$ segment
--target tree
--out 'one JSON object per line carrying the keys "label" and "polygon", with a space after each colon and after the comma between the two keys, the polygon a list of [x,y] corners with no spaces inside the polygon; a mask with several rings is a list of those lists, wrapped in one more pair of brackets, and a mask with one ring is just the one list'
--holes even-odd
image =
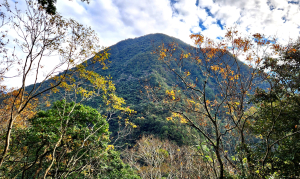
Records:
{"label": "tree", "polygon": [[267,81],[270,87],[268,90],[264,89],[257,89],[252,99],[256,105],[257,114],[253,118],[253,123],[249,127],[253,133],[259,137],[253,145],[255,150],[254,151],[258,165],[257,166],[257,171],[261,177],[274,176],[292,178],[299,176],[300,150],[300,141],[299,118],[300,114],[299,77],[300,68],[299,49],[299,40],[292,42],[285,46],[278,46],[277,50],[280,55],[276,58],[272,57],[266,58],[263,64],[259,69],[263,71],[268,70],[270,75],[269,79]]}
{"label": "tree", "polygon": [[[13,60],[12,62],[7,56],[7,50],[6,45],[7,45],[9,41],[7,38],[7,36],[8,30],[3,30],[3,27],[9,23],[11,19],[6,17],[6,16],[3,11],[0,14],[0,30],[1,28],[0,35],[0,54],[2,54],[2,58],[0,62],[0,84],[1,84],[3,80],[8,69],[10,69],[13,64]],[[3,86],[0,85],[0,93],[1,93],[6,90]],[[2,6],[0,3],[0,7]]]}
{"label": "tree", "polygon": [[162,177],[171,178],[214,178],[213,170],[208,164],[211,159],[207,154],[208,153],[203,151],[195,146],[182,146],[180,147],[173,143],[167,140],[162,141],[152,135],[147,137],[143,136],[136,144],[133,148],[125,150],[122,154],[126,162],[134,168],[136,168],[138,172],[142,178],[164,178]]}
{"label": "tree", "polygon": [[117,152],[113,150],[113,145],[108,145],[109,139],[108,124],[105,117],[101,116],[96,110],[90,107],[74,103],[67,103],[63,100],[55,102],[50,110],[38,112],[34,117],[29,119],[30,127],[16,130],[12,139],[11,153],[10,157],[5,164],[5,176],[11,178],[15,177],[30,178],[50,177],[57,178],[76,177],[80,176],[86,178],[94,178],[98,176],[105,178],[116,177],[122,175],[128,178],[136,178],[132,170],[122,162]]}
{"label": "tree", "polygon": [[[200,34],[192,34],[191,37],[194,40],[195,48],[191,48],[189,53],[180,53],[175,43],[166,45],[162,44],[154,53],[158,55],[158,60],[164,63],[168,70],[176,75],[178,80],[172,89],[165,89],[165,96],[157,95],[156,101],[160,101],[164,104],[166,108],[172,112],[172,116],[166,119],[171,121],[177,120],[196,129],[203,137],[198,139],[200,144],[209,146],[213,150],[212,161],[218,161],[213,163],[213,167],[216,171],[216,178],[224,178],[229,172],[225,170],[225,166],[231,166],[232,172],[244,177],[255,176],[255,161],[252,157],[251,148],[252,141],[255,139],[246,126],[252,122],[252,116],[256,114],[250,108],[249,99],[249,95],[254,93],[254,89],[259,86],[267,86],[264,82],[268,75],[258,70],[265,57],[275,54],[277,45],[275,39],[271,40],[260,34],[256,34],[246,37],[240,37],[240,34],[233,28],[229,28],[224,38],[217,42],[205,37]],[[243,57],[248,65],[239,61],[237,57]],[[190,66],[197,67],[197,70],[190,71]]]}
{"label": "tree", "polygon": [[[45,9],[47,13],[52,15],[56,14],[56,7],[55,2],[56,4],[57,0],[38,0],[38,3]],[[80,1],[85,2],[89,3],[89,0],[82,0]]]}
{"label": "tree", "polygon": [[[2,43],[2,47],[1,56],[2,54],[1,64],[7,66],[1,74],[1,80],[9,77],[7,75],[9,71],[18,71],[18,74],[13,75],[21,78],[20,88],[16,89],[7,89],[2,80],[0,82],[1,90],[5,89],[6,93],[1,93],[1,114],[6,114],[1,116],[2,125],[4,129],[1,132],[1,143],[0,168],[8,156],[9,152],[10,141],[14,125],[19,119],[26,123],[26,119],[21,116],[27,116],[26,111],[30,111],[30,106],[36,106],[35,102],[38,102],[37,98],[49,91],[55,89],[59,86],[67,88],[74,84],[74,74],[89,80],[94,85],[94,89],[102,90],[112,97],[116,101],[122,104],[122,100],[113,94],[114,86],[110,80],[85,69],[89,65],[96,63],[106,69],[105,61],[109,55],[106,49],[102,53],[98,53],[99,49],[98,40],[95,33],[89,27],[85,27],[71,19],[65,19],[61,16],[57,14],[52,16],[47,14],[35,1],[24,1],[28,8],[23,12],[17,8],[17,2],[14,8],[6,1],[1,3],[1,11],[6,16],[2,16],[7,24],[1,28],[11,28],[17,35],[16,39],[10,40],[8,44],[21,51],[10,51],[13,55],[9,55],[6,47],[6,43]],[[47,61],[55,56],[60,59],[55,66],[47,71],[43,71]],[[78,92],[87,97],[96,94],[80,87]],[[29,83],[30,77],[33,77],[33,85],[26,87]],[[93,55],[95,55],[89,64],[85,60]],[[51,83],[46,81],[52,79]],[[58,74],[60,75],[54,78]]]}

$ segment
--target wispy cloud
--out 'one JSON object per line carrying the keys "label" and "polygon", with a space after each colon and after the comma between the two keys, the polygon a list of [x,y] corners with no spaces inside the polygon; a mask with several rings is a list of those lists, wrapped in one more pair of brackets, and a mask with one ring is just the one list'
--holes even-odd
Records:
{"label": "wispy cloud", "polygon": [[91,0],[90,4],[84,3],[79,0],[57,0],[57,6],[58,12],[63,16],[67,18],[72,18],[85,25],[90,26],[97,32],[102,46],[110,46],[122,40],[136,37],[152,33],[163,33],[180,39],[188,43],[192,43],[188,36],[192,33],[200,33],[213,39],[220,39],[225,33],[225,27],[237,26],[241,33],[247,35],[255,33],[261,33],[270,36],[276,35],[281,42],[287,42],[290,38],[294,39],[299,36],[300,28],[300,23],[299,0],[235,0],[129,0]]}
{"label": "wispy cloud", "polygon": [[129,1],[125,0],[92,0],[90,4],[83,3],[78,0],[74,1],[58,1],[58,11],[64,16],[73,18],[84,24],[90,26],[97,31],[103,44],[107,46],[127,38],[131,38],[151,33],[164,33],[181,39],[188,43],[191,42],[188,38],[190,33],[201,33],[215,39],[220,36],[224,35],[225,26],[229,27],[237,25],[240,31],[246,33],[254,33],[258,32],[267,35],[277,35],[282,41],[298,37],[300,24],[298,20],[300,16],[299,9],[299,1],[277,0],[256,0],[252,1],[244,0],[193,0],[133,0]]}

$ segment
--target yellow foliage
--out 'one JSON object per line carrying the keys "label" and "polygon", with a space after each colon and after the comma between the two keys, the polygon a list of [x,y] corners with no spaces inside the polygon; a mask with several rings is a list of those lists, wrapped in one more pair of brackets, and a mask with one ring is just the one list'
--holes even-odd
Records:
{"label": "yellow foliage", "polygon": [[190,74],[190,72],[188,70],[186,73],[186,76],[189,76]]}
{"label": "yellow foliage", "polygon": [[187,58],[192,54],[189,53],[187,54],[183,54],[183,58]]}
{"label": "yellow foliage", "polygon": [[178,113],[172,113],[172,117],[169,117],[169,119],[167,117],[167,121],[168,120],[174,120],[174,118],[178,118],[180,121],[180,123],[184,123],[183,124],[188,122],[185,117]]}
{"label": "yellow foliage", "polygon": [[166,53],[162,51],[160,54],[160,58],[163,59],[166,57]]}
{"label": "yellow foliage", "polygon": [[52,160],[52,154],[50,154],[45,157],[49,160]]}
{"label": "yellow foliage", "polygon": [[211,69],[215,71],[219,70],[220,69],[218,65],[213,65],[215,66],[211,66]]}
{"label": "yellow foliage", "polygon": [[197,45],[201,45],[204,41],[204,36],[200,34],[192,34],[191,33],[190,38],[194,40],[194,44]]}
{"label": "yellow foliage", "polygon": [[206,104],[209,105],[210,103],[210,101],[208,100],[206,100]]}
{"label": "yellow foliage", "polygon": [[187,121],[184,117],[181,116],[180,118],[180,122],[184,124],[188,122]]}
{"label": "yellow foliage", "polygon": [[106,149],[107,150],[113,149],[112,150],[114,149],[114,145],[108,145]]}
{"label": "yellow foliage", "polygon": [[167,117],[166,120],[169,121],[173,121],[173,118],[171,117]]}
{"label": "yellow foliage", "polygon": [[51,105],[52,104],[48,101],[46,101],[46,107],[50,107]]}
{"label": "yellow foliage", "polygon": [[220,73],[224,73],[225,71],[225,69],[224,68],[220,68]]}
{"label": "yellow foliage", "polygon": [[173,100],[175,100],[175,94],[174,90],[168,91],[170,90],[166,90],[166,94],[170,96],[172,99]]}

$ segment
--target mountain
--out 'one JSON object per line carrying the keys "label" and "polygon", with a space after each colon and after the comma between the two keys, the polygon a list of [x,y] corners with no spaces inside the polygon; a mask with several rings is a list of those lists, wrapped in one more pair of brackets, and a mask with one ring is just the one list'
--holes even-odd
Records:
{"label": "mountain", "polygon": [[[144,85],[156,86],[160,83],[166,87],[170,87],[175,83],[174,79],[176,78],[173,73],[168,72],[162,62],[157,60],[157,56],[153,54],[154,50],[163,43],[168,44],[174,42],[178,44],[178,51],[185,51],[191,46],[178,39],[162,34],[150,34],[137,38],[124,40],[110,47],[110,51],[111,57],[107,60],[111,61],[107,70],[97,69],[96,72],[104,76],[111,76],[116,86],[116,91],[118,95],[126,100],[126,104],[138,112],[132,119],[134,123],[138,125],[138,128],[134,130],[133,138],[146,134],[155,134],[163,138],[174,140],[180,145],[192,141],[186,134],[188,132],[182,125],[181,126],[165,120],[171,114],[167,111],[162,109],[162,107],[149,101],[149,99],[140,92],[144,90]],[[96,98],[87,102],[86,104],[96,108],[98,107],[101,100]],[[109,127],[113,132],[117,130],[117,124],[112,122]]]}
{"label": "mountain", "polygon": [[[157,56],[152,54],[152,53],[157,47],[163,43],[167,44],[173,42],[177,43],[181,50],[191,47],[189,45],[175,38],[162,34],[151,34],[137,38],[124,40],[110,47],[110,51],[109,52],[111,55],[109,59],[110,62],[108,70],[104,70],[100,69],[94,71],[104,76],[110,75],[114,81],[116,85],[118,94],[122,96],[126,100],[128,104],[134,105],[140,103],[139,93],[139,89],[143,86],[139,83],[141,79],[145,79],[151,77],[160,78],[169,77],[165,73],[165,69],[161,62],[157,61]],[[172,79],[165,80],[171,84]]]}
{"label": "mountain", "polygon": [[[166,118],[170,116],[170,112],[164,109],[160,104],[151,102],[142,92],[145,92],[144,85],[157,86],[161,85],[165,89],[169,89],[176,83],[177,77],[167,69],[166,65],[159,61],[157,55],[152,53],[163,44],[167,45],[171,43],[177,43],[176,51],[173,56],[180,58],[179,57],[181,53],[190,53],[194,48],[178,39],[162,34],[151,34],[132,39],[128,39],[121,41],[110,47],[109,53],[111,54],[109,59],[109,68],[106,70],[99,68],[100,64],[95,64],[88,69],[93,70],[103,76],[111,76],[116,88],[117,95],[124,98],[126,100],[126,104],[138,112],[131,119],[138,127],[131,136],[131,141],[135,141],[139,136],[150,134],[154,134],[162,138],[167,138],[176,142],[180,145],[193,142],[191,135],[191,133],[197,134],[198,133],[183,125],[174,123],[166,120]],[[181,70],[190,69],[192,80],[197,77],[198,81],[203,81],[204,77],[200,70],[187,61],[186,61]],[[208,94],[208,98],[213,98],[217,92],[217,89],[215,89],[216,79],[208,78],[206,92]],[[97,97],[85,102],[85,104],[98,109],[103,100],[99,97]],[[118,125],[118,121],[113,119],[110,123],[110,130],[113,136],[117,136]],[[241,62],[238,62],[242,68],[241,70],[246,74],[249,72],[249,67]],[[228,58],[228,65],[232,58],[229,53],[221,58]],[[176,64],[172,64],[174,68],[179,68]],[[56,96],[51,99],[58,99]]]}
{"label": "mountain", "polygon": [[[170,116],[170,113],[162,108],[159,104],[151,102],[145,95],[141,94],[141,91],[145,92],[144,87],[145,85],[156,86],[161,85],[164,89],[169,89],[176,83],[177,77],[167,69],[166,65],[159,61],[157,55],[152,53],[164,43],[166,45],[173,43],[177,44],[176,51],[174,56],[179,58],[179,57],[182,52],[186,54],[193,51],[193,47],[185,43],[178,39],[162,34],[151,34],[136,38],[124,40],[110,47],[110,51],[111,55],[109,59],[110,62],[108,70],[103,70],[99,68],[94,71],[104,76],[110,75],[115,83],[118,95],[126,100],[126,104],[138,112],[132,119],[134,123],[138,125],[138,129],[134,130],[133,139],[144,134],[155,134],[163,138],[174,140],[180,145],[192,142],[191,135],[189,135],[191,129],[187,129],[183,126],[179,124],[175,124],[165,119]],[[189,69],[192,79],[198,78],[199,81],[204,81],[203,73],[186,60],[184,67],[183,65],[182,70]],[[215,88],[216,80],[211,78],[207,82],[207,86],[206,91],[208,95],[208,98],[213,98],[218,91]],[[88,101],[86,104],[96,108],[98,107],[101,100],[100,98]],[[238,62],[243,69],[240,70],[245,73],[249,72],[249,67],[241,62]],[[118,127],[117,123],[111,122],[110,127],[112,132],[115,133]],[[228,65],[233,58],[230,55],[226,55],[222,58],[228,58]],[[173,68],[179,68],[174,63]],[[236,66],[232,64],[233,68]]]}
{"label": "mountain", "polygon": [[[118,94],[124,98],[129,105],[138,105],[141,101],[139,92],[142,87],[141,82],[146,79],[150,80],[151,84],[155,85],[155,82],[165,83],[168,87],[175,83],[176,79],[173,73],[169,73],[166,66],[161,62],[157,60],[158,56],[152,53],[163,43],[166,45],[173,42],[177,44],[177,49],[175,55],[179,56],[181,52],[188,53],[192,47],[178,39],[162,34],[151,34],[136,38],[124,40],[110,47],[110,51],[111,55],[109,59],[110,62],[108,70],[103,70],[100,68],[93,70],[104,76],[110,75],[116,85]],[[190,70],[192,75],[197,76],[200,81],[203,76],[197,69],[192,67],[188,61],[183,69],[187,68]],[[213,94],[213,89],[214,83],[213,79],[209,79],[212,81],[208,81],[208,92]],[[243,71],[247,71],[247,65]]]}

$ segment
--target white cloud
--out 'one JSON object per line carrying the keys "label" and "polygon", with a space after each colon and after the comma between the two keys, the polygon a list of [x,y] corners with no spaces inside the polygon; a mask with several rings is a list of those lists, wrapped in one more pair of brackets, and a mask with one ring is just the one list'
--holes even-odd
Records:
{"label": "white cloud", "polygon": [[[228,6],[236,8],[241,11],[241,15],[239,16],[232,14],[233,11],[229,11],[222,13],[227,15],[226,19],[234,18],[234,16],[239,18],[239,25],[241,30],[246,30],[247,26],[250,33],[260,33],[271,36],[276,35],[279,37],[279,42],[287,42],[290,37],[295,38],[299,36],[299,29],[296,27],[300,25],[299,20],[299,4],[294,4],[288,3],[288,0],[259,0],[254,1],[242,0],[237,1],[233,0],[216,0],[216,3],[220,5],[221,8]],[[227,20],[226,26],[231,26],[232,20],[230,24]]]}
{"label": "white cloud", "polygon": [[208,29],[202,32],[203,35],[212,39],[214,39],[218,37],[223,37],[225,32],[226,31],[220,30],[222,29],[218,26],[220,25],[215,24],[211,24],[208,28]]}
{"label": "white cloud", "polygon": [[[112,45],[124,39],[137,37],[151,33],[163,33],[180,39],[188,43],[192,42],[189,38],[190,33],[201,33],[213,39],[224,36],[225,29],[222,30],[218,23],[219,22],[224,26],[231,27],[236,25],[241,33],[247,35],[250,33],[262,33],[268,36],[277,35],[280,42],[286,42],[291,38],[296,39],[299,35],[300,17],[299,4],[292,4],[285,0],[204,0],[141,0],[91,0],[90,4],[84,3],[79,0],[57,0],[57,9],[60,14],[67,18],[72,18],[85,25],[90,26],[98,33],[101,45],[108,46]],[[206,29],[202,30],[199,26],[200,19]],[[208,10],[212,15],[208,14]],[[195,5],[198,1],[198,6]]]}
{"label": "white cloud", "polygon": [[[203,33],[207,34],[210,38],[215,38],[221,35],[221,28],[216,24],[218,20],[223,25],[230,27],[237,24],[244,33],[247,31],[253,33],[259,32],[268,35],[280,35],[282,41],[288,38],[288,34],[293,34],[294,37],[299,35],[297,27],[300,14],[298,4],[290,4],[285,0],[257,0],[253,1],[243,0],[201,0],[198,1],[198,8],[195,1],[187,0],[179,0],[175,1],[165,0],[133,0],[129,1],[123,0],[94,0],[88,5],[77,0],[72,2],[66,1],[58,1],[58,10],[63,16],[73,17],[82,23],[89,25],[98,32],[101,40],[104,45],[111,45],[121,40],[140,36],[151,33],[164,33],[181,39],[187,42],[191,42],[188,38],[191,31],[195,33],[202,31],[199,27],[199,19],[207,29]],[[212,16],[209,16],[206,10],[209,10]]]}

